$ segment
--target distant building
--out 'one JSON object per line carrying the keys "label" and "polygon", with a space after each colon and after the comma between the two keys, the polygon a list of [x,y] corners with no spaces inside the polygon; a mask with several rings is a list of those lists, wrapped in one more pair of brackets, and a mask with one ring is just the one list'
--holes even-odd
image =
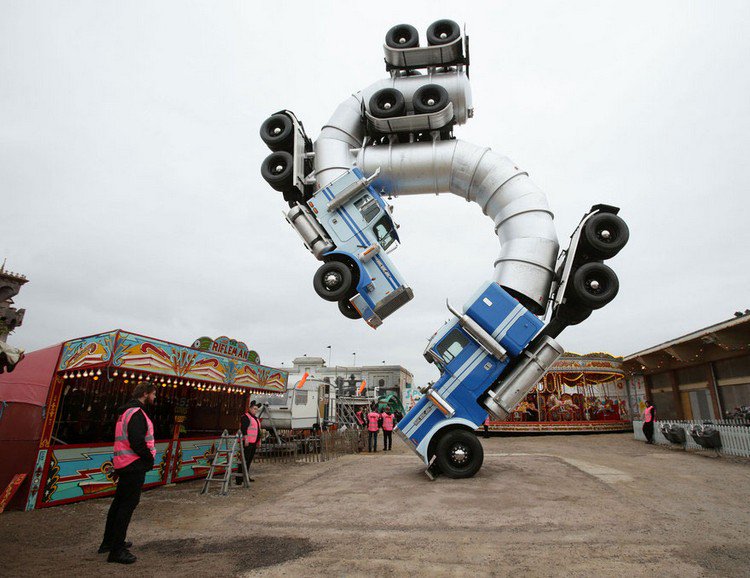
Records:
{"label": "distant building", "polygon": [[396,392],[403,403],[411,397],[414,379],[412,373],[400,365],[343,366],[339,365],[328,367],[323,358],[303,356],[293,360],[289,376],[289,384],[293,385],[306,373],[315,378],[335,384],[338,396],[355,396],[363,380],[365,380],[367,394],[379,396],[391,392]]}
{"label": "distant building", "polygon": [[18,294],[21,287],[29,280],[23,275],[11,272],[5,269],[5,261],[0,267],[0,341],[7,341],[9,334],[22,324],[25,311],[25,309],[17,309],[12,306],[14,303],[12,298]]}
{"label": "distant building", "polygon": [[645,389],[645,396],[655,403],[658,419],[701,420],[710,420],[738,416],[744,406],[750,406],[750,310],[735,313],[734,318],[696,331],[624,357],[623,365],[630,375],[629,382],[631,389]]}

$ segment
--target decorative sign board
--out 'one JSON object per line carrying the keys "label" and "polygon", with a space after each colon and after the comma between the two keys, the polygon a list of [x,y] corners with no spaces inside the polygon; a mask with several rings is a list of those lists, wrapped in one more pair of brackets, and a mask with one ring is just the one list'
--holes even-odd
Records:
{"label": "decorative sign board", "polygon": [[256,364],[260,363],[259,355],[254,351],[248,349],[247,345],[243,342],[223,336],[213,339],[205,336],[197,339],[191,347],[198,349],[228,356],[252,363]]}

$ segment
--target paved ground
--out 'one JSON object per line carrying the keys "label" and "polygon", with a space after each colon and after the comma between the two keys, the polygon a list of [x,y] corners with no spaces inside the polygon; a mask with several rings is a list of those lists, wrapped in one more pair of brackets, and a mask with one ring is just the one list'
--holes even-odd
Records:
{"label": "paved ground", "polygon": [[252,490],[239,490],[227,497],[199,496],[200,483],[189,483],[145,493],[129,532],[139,561],[128,568],[104,564],[105,557],[95,554],[109,502],[108,498],[28,513],[11,512],[0,515],[0,574],[6,576],[94,574],[105,571],[114,576],[323,576],[429,575],[434,576],[496,575],[531,576],[750,576],[750,463],[635,443],[630,433],[588,436],[494,437],[485,441],[485,467],[474,479],[427,481],[415,456],[398,441],[394,452],[348,456],[330,463],[257,467]]}

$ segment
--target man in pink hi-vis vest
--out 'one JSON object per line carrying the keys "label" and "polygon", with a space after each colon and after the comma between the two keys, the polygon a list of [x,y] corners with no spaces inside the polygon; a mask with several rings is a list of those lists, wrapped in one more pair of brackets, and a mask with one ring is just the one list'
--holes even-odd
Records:
{"label": "man in pink hi-vis vest", "polygon": [[390,451],[392,447],[392,432],[394,428],[394,416],[391,411],[390,407],[386,407],[384,411],[381,415],[383,433],[384,437],[384,451]]}
{"label": "man in pink hi-vis vest", "polygon": [[[261,444],[261,421],[256,417],[259,405],[255,401],[251,401],[248,411],[241,418],[240,428],[243,436],[243,449],[247,470],[248,468],[248,480],[253,483],[255,479],[249,476],[249,472],[256,450]],[[235,476],[235,485],[242,485],[242,475]]]}
{"label": "man in pink hi-vis vest", "polygon": [[125,541],[128,527],[133,513],[139,502],[146,475],[154,466],[154,460],[156,456],[153,424],[145,412],[146,404],[153,404],[156,394],[156,386],[148,382],[139,382],[133,390],[133,399],[118,409],[118,419],[115,426],[115,437],[113,463],[117,477],[117,485],[115,495],[107,516],[104,536],[98,553],[109,552],[108,562],[130,564],[135,563],[136,557],[127,549],[133,544]]}
{"label": "man in pink hi-vis vest", "polygon": [[375,405],[367,415],[368,441],[369,452],[377,452],[377,441],[378,431],[380,427],[379,423],[381,418],[379,413],[376,410]]}

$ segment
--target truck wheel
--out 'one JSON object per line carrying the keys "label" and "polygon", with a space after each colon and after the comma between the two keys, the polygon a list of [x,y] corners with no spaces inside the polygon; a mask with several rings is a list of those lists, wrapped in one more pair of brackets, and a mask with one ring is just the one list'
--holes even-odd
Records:
{"label": "truck wheel", "polygon": [[350,319],[356,320],[361,318],[361,314],[357,310],[350,302],[348,298],[345,298],[338,301],[338,306],[341,313],[346,317]]}
{"label": "truck wheel", "polygon": [[447,476],[455,479],[473,477],[479,470],[483,462],[483,447],[474,433],[460,429],[447,432],[438,440],[436,448],[436,462],[441,472]]}
{"label": "truck wheel", "polygon": [[402,49],[407,48],[413,48],[419,46],[419,37],[416,28],[408,24],[399,24],[389,29],[386,35],[385,40],[386,45],[391,48],[398,48]]}
{"label": "truck wheel", "polygon": [[321,266],[315,274],[313,281],[314,290],[322,298],[328,301],[337,301],[349,293],[352,282],[352,275],[350,269],[343,263],[336,261],[329,261]]}
{"label": "truck wheel", "polygon": [[566,303],[558,312],[558,316],[561,320],[565,321],[566,325],[575,325],[579,324],[588,318],[592,312],[591,308],[582,306],[577,304],[570,304]]}
{"label": "truck wheel", "polygon": [[290,188],[293,184],[293,167],[294,161],[293,157],[290,153],[283,151],[279,151],[271,154],[263,161],[261,168],[261,174],[271,187],[278,191],[283,191]]}
{"label": "truck wheel", "polygon": [[577,269],[573,275],[572,284],[572,298],[577,304],[594,309],[598,309],[606,305],[614,299],[619,290],[619,281],[613,270],[603,263],[593,262],[584,265]]}
{"label": "truck wheel", "polygon": [[460,27],[456,22],[448,19],[443,19],[435,22],[430,25],[427,31],[427,40],[429,45],[440,45],[447,44],[456,40],[460,35]]}
{"label": "truck wheel", "polygon": [[406,106],[403,94],[398,90],[391,88],[384,88],[374,93],[370,99],[369,104],[369,111],[371,115],[377,118],[391,118],[405,115],[406,110]]}
{"label": "truck wheel", "polygon": [[264,143],[273,151],[286,150],[290,150],[294,141],[293,128],[292,120],[284,114],[274,114],[263,122],[260,128],[260,136]]}
{"label": "truck wheel", "polygon": [[444,109],[450,101],[449,95],[446,89],[439,85],[435,84],[428,84],[419,88],[414,94],[412,103],[415,113],[420,114],[425,114],[434,113]]}
{"label": "truck wheel", "polygon": [[583,240],[586,248],[592,257],[599,259],[608,259],[614,257],[627,243],[629,239],[629,229],[624,220],[617,215],[610,213],[599,213],[589,218],[583,228]]}

